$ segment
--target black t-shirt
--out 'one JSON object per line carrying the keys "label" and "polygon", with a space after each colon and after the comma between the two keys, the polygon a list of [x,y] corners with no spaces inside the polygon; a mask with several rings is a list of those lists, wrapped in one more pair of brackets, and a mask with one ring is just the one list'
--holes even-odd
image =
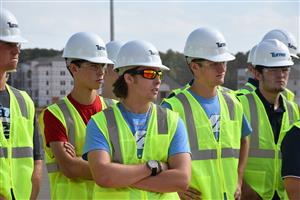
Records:
{"label": "black t-shirt", "polygon": [[[9,139],[10,135],[10,124],[16,122],[11,122],[10,119],[10,98],[9,94],[7,90],[4,90],[0,91],[0,118],[2,122],[3,129],[4,135],[6,139]],[[35,115],[34,122],[34,131],[33,144],[33,148],[34,160],[42,160],[43,158],[43,149],[41,136],[39,132],[39,129],[37,125],[36,117]]]}
{"label": "black t-shirt", "polygon": [[269,103],[264,97],[259,90],[259,89],[254,90],[262,102],[266,111],[271,126],[273,131],[274,136],[275,144],[277,144],[279,137],[282,121],[283,115],[286,110],[285,110],[283,102],[282,96],[279,97],[279,106],[275,111],[274,108],[274,104]]}
{"label": "black t-shirt", "polygon": [[286,135],[283,140],[281,145],[282,161],[282,166],[281,173],[283,178],[289,176],[296,177],[300,178],[300,130],[298,127],[294,126]]}

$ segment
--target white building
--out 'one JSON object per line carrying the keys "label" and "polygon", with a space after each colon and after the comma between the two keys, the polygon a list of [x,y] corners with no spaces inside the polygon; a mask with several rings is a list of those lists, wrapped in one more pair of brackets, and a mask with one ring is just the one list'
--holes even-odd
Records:
{"label": "white building", "polygon": [[33,60],[28,63],[24,64],[20,64],[19,68],[17,73],[12,73],[11,84],[16,87],[21,89],[26,90],[33,100],[35,104],[35,106],[40,107],[46,106],[56,101],[70,92],[73,86],[73,79],[70,74],[66,66],[64,59],[60,57],[55,57],[51,58],[40,58]]}

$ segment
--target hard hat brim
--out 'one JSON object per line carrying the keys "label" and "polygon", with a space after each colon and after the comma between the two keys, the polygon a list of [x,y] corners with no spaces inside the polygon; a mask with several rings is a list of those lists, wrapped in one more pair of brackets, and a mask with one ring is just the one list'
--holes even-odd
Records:
{"label": "hard hat brim", "polygon": [[12,43],[26,43],[29,41],[24,38],[20,36],[8,36],[6,37],[0,37],[0,41],[2,41]]}
{"label": "hard hat brim", "polygon": [[115,63],[111,60],[107,58],[103,57],[97,57],[89,58],[85,57],[87,58],[79,58],[85,60],[86,60],[93,63],[102,63],[109,64],[113,64]]}
{"label": "hard hat brim", "polygon": [[273,67],[273,68],[277,67],[290,66],[294,65],[294,62],[290,61],[278,61],[280,62],[276,62],[269,64],[271,63],[266,64],[268,63],[253,63],[254,66],[259,65],[267,67]]}
{"label": "hard hat brim", "polygon": [[226,62],[230,61],[235,60],[235,56],[231,55],[233,54],[227,53],[225,53],[220,55],[214,56],[210,56],[212,57],[203,58],[214,62]]}
{"label": "hard hat brim", "polygon": [[296,54],[291,54],[293,53],[289,54],[294,58],[300,59],[299,58]]}
{"label": "hard hat brim", "polygon": [[123,68],[127,67],[136,66],[151,67],[155,67],[160,69],[163,70],[167,71],[170,70],[167,66],[160,64],[153,64],[153,62],[150,66],[149,63],[136,63],[133,65],[121,66],[117,66],[117,63],[114,68],[115,69]]}

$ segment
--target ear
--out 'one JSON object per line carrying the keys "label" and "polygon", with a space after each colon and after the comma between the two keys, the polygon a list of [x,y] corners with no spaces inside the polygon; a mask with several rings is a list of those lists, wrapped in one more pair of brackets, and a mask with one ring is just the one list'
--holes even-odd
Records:
{"label": "ear", "polygon": [[189,68],[190,66],[190,68],[193,72],[195,75],[195,71],[199,70],[199,64],[195,63],[196,62],[191,62]]}
{"label": "ear", "polygon": [[261,80],[263,75],[262,76],[263,71],[261,74],[258,70],[253,69],[255,70],[253,70],[254,74],[254,78],[260,81]]}
{"label": "ear", "polygon": [[125,74],[124,75],[124,79],[127,84],[128,85],[134,82],[134,77],[131,75],[127,73]]}
{"label": "ear", "polygon": [[70,72],[74,75],[78,70],[78,66],[73,63],[71,63],[68,68],[69,68]]}

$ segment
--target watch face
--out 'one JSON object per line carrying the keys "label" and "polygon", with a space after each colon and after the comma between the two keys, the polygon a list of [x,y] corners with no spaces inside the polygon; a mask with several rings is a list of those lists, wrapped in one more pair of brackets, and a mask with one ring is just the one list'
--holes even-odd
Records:
{"label": "watch face", "polygon": [[149,160],[151,161],[148,161],[148,165],[152,168],[158,168],[158,164],[157,161],[153,160]]}

